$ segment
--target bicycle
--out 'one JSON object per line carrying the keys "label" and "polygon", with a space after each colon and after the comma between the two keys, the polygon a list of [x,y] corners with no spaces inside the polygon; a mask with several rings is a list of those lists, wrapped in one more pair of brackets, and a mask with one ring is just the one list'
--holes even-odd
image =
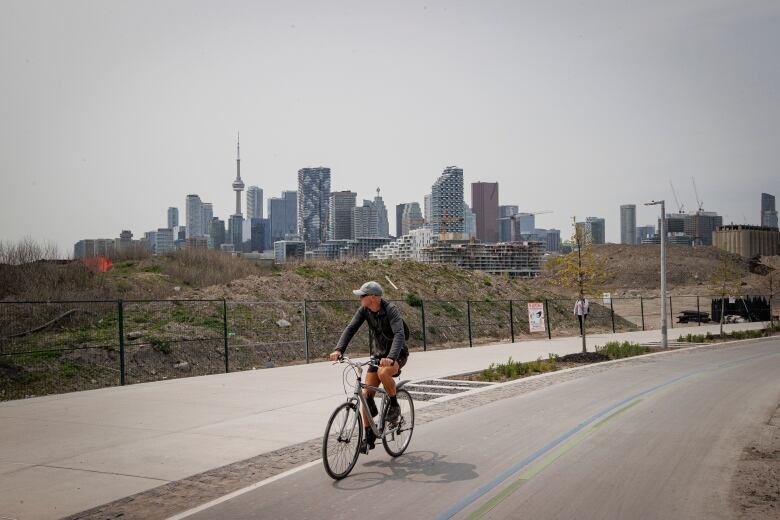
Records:
{"label": "bicycle", "polygon": [[362,392],[363,388],[371,390],[383,395],[376,423],[372,416],[367,419],[377,439],[381,439],[385,450],[390,456],[395,457],[402,455],[409,445],[414,427],[414,405],[412,397],[403,387],[409,380],[399,381],[396,386],[396,397],[402,411],[396,424],[386,424],[385,417],[389,408],[390,399],[384,389],[368,385],[362,382],[363,366],[378,366],[378,360],[372,358],[364,362],[356,362],[343,355],[338,362],[348,364],[344,371],[345,390],[346,394],[346,375],[350,369],[354,370],[356,377],[353,394],[334,410],[328,421],[323,439],[322,450],[323,464],[328,475],[336,480],[344,479],[352,470],[358,459],[364,434],[364,427],[360,414],[367,409],[367,402]]}

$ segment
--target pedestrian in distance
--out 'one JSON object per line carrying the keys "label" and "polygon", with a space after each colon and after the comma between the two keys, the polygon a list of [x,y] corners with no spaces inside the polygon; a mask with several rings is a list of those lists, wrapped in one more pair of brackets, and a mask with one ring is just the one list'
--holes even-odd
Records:
{"label": "pedestrian in distance", "polygon": [[573,311],[574,315],[578,318],[580,330],[580,336],[584,335],[584,322],[588,315],[589,311],[589,303],[588,299],[584,297],[581,297],[576,300]]}
{"label": "pedestrian in distance", "polygon": [[[379,360],[378,367],[373,365],[367,370],[365,384],[376,387],[381,382],[390,400],[390,405],[386,417],[387,423],[392,424],[398,421],[401,412],[396,395],[396,385],[393,378],[399,374],[402,367],[406,364],[409,353],[406,343],[407,329],[399,310],[394,304],[383,299],[383,289],[376,281],[369,281],[353,292],[360,300],[361,305],[343,332],[335,350],[329,355],[330,361],[336,361],[344,354],[350,341],[365,321],[369,326],[369,344],[372,357]],[[375,392],[363,389],[369,409],[364,411],[364,424],[367,433],[361,450],[365,453],[374,448],[376,438],[368,423],[368,412],[373,418],[379,413],[373,398]]]}

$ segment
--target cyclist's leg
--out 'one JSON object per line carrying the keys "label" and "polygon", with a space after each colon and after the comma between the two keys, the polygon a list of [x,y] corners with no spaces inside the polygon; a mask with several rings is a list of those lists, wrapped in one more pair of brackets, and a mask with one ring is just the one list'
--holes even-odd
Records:
{"label": "cyclist's leg", "polygon": [[386,367],[380,367],[378,371],[378,379],[381,380],[383,386],[389,397],[394,397],[396,394],[396,385],[393,377],[400,369],[400,368],[397,362],[392,366]]}
{"label": "cyclist's leg", "polygon": [[[365,384],[376,387],[378,387],[380,383],[380,377],[376,371],[369,370],[366,375],[365,380]],[[368,430],[369,422],[369,418],[371,415],[370,410],[369,412],[364,405],[363,410],[363,421],[364,425]],[[375,392],[368,389],[363,389],[363,393],[366,399],[366,400],[373,399]]]}

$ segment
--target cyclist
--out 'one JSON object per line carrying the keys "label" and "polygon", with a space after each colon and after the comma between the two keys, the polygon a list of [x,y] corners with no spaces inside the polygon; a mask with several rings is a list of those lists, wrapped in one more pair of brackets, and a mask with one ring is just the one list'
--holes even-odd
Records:
{"label": "cyclist", "polygon": [[[376,281],[365,282],[359,289],[352,292],[360,298],[361,306],[343,332],[335,350],[328,356],[332,362],[338,360],[345,351],[349,343],[365,320],[369,324],[369,342],[372,357],[379,359],[379,367],[371,366],[368,370],[365,381],[367,385],[378,387],[380,380],[390,399],[390,404],[386,418],[387,424],[396,424],[400,415],[400,407],[397,401],[394,377],[406,363],[409,354],[405,339],[404,323],[399,309],[393,304],[383,299],[383,289]],[[378,413],[374,398],[375,392],[363,389],[368,405],[368,410],[364,410],[364,425],[367,433],[361,449],[365,453],[374,448],[376,437],[369,425],[368,412],[374,418]]]}

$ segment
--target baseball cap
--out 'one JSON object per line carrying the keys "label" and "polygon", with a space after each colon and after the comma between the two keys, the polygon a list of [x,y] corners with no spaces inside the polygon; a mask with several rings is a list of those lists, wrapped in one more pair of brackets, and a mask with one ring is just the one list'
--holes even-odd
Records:
{"label": "baseball cap", "polygon": [[365,282],[358,290],[353,290],[353,294],[358,296],[371,295],[383,296],[383,290],[381,286],[377,282],[373,281]]}

